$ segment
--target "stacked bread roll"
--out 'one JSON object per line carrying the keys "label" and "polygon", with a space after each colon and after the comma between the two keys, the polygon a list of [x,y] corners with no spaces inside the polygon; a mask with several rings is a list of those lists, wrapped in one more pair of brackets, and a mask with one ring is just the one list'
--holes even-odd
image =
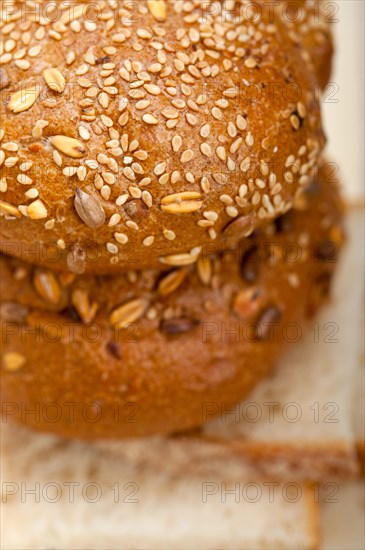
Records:
{"label": "stacked bread roll", "polygon": [[325,141],[318,98],[330,75],[332,40],[320,3],[301,0],[293,2],[230,0],[140,0],[136,2],[68,2],[41,0],[30,3],[12,0],[2,3],[0,75],[1,99],[1,249],[2,401],[8,415],[37,429],[74,437],[125,437],[172,432],[195,427],[203,422],[203,405],[210,402],[236,403],[272,370],[286,345],[327,296],[343,238],[343,209],[331,164],[320,160]]}

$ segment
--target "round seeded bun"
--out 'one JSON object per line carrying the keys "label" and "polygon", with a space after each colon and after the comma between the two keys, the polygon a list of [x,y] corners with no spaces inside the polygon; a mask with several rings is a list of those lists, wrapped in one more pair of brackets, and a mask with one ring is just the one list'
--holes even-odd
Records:
{"label": "round seeded bun", "polygon": [[268,0],[272,2],[277,17],[281,18],[288,28],[290,40],[300,49],[302,60],[316,75],[318,91],[325,88],[329,81],[332,70],[333,53],[334,49],[332,31],[332,23],[336,21],[338,5],[321,0],[278,0]]}
{"label": "round seeded bun", "polygon": [[1,197],[1,251],[33,263],[78,273],[112,274],[124,270],[189,265],[196,261],[203,247],[232,243],[290,208],[298,189],[309,181],[309,174],[324,144],[317,93],[314,53],[308,46],[312,36],[307,23],[291,26],[281,12],[273,13],[266,3],[224,2],[195,1],[153,0],[119,4],[103,1],[81,4],[54,2],[35,2],[36,13],[23,2],[10,2],[7,10],[2,11],[4,44],[1,69],[2,102]]}
{"label": "round seeded bun", "polygon": [[[306,319],[312,316],[328,293],[330,281],[343,240],[342,221],[343,209],[330,165],[322,171],[320,184],[313,183],[297,201],[292,210],[244,240],[238,246],[215,257],[201,258],[197,264],[165,273],[150,270],[109,277],[64,275],[3,256],[1,266],[1,286],[7,289],[6,300],[0,305],[2,333],[1,384],[3,408],[8,406],[8,417],[27,423],[37,429],[82,438],[138,436],[186,429],[203,423],[204,403],[223,403],[228,406],[245,397],[257,382],[269,373],[288,342],[298,341],[304,334]],[[25,414],[24,410],[38,410],[37,414]]]}

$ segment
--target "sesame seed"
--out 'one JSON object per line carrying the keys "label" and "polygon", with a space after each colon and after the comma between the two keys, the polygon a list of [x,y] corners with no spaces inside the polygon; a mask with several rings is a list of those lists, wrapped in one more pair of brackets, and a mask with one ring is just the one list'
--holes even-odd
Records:
{"label": "sesame seed", "polygon": [[175,240],[176,236],[175,232],[171,230],[165,229],[164,228],[163,233],[164,237],[168,240],[173,241],[171,240]]}
{"label": "sesame seed", "polygon": [[75,175],[77,171],[77,167],[67,166],[69,167],[65,167],[62,172],[67,177],[71,177]]}
{"label": "sesame seed", "polygon": [[222,120],[223,116],[223,115],[220,109],[216,107],[214,107],[211,112],[212,116],[217,120]]}
{"label": "sesame seed", "polygon": [[230,153],[233,154],[237,152],[241,145],[243,141],[244,140],[240,137],[233,142],[230,148]]}
{"label": "sesame seed", "polygon": [[158,176],[163,174],[166,170],[167,165],[166,162],[162,162],[162,163],[157,164],[154,169],[154,174]]}
{"label": "sesame seed", "polygon": [[110,199],[111,193],[111,187],[110,189],[109,185],[103,185],[100,190],[100,193],[103,199],[107,201]]}
{"label": "sesame seed", "polygon": [[53,219],[49,220],[47,220],[44,225],[46,230],[50,230],[54,228],[55,222],[55,220]]}
{"label": "sesame seed", "polygon": [[225,210],[226,210],[227,215],[233,218],[238,216],[238,211],[236,207],[232,206],[227,206]]}
{"label": "sesame seed", "polygon": [[217,153],[218,158],[224,162],[225,162],[227,157],[225,148],[222,146],[218,146],[216,150],[216,155]]}
{"label": "sesame seed", "polygon": [[141,198],[142,194],[142,192],[138,187],[130,186],[129,185],[128,190],[129,192],[132,197],[137,199]]}
{"label": "sesame seed", "polygon": [[300,119],[295,115],[291,115],[290,117],[290,121],[292,126],[295,130],[298,130],[300,127]]}
{"label": "sesame seed", "polygon": [[142,118],[144,122],[150,125],[156,125],[158,124],[158,120],[151,114],[144,114]]}
{"label": "sesame seed", "polygon": [[241,115],[237,115],[236,120],[236,124],[237,128],[241,131],[245,130],[247,127],[247,122],[245,118]]}
{"label": "sesame seed", "polygon": [[6,178],[5,177],[1,177],[3,178],[0,178],[0,192],[6,192],[8,187],[7,184]]}
{"label": "sesame seed", "polygon": [[127,227],[136,231],[140,230],[139,229],[139,228],[138,224],[132,221],[133,220],[128,220],[126,223]]}
{"label": "sesame seed", "polygon": [[212,211],[207,211],[203,213],[203,216],[208,220],[213,222],[217,221],[218,217],[218,214],[216,212]]}
{"label": "sesame seed", "polygon": [[250,57],[246,59],[244,63],[247,68],[255,68],[257,66],[257,62],[254,58]]}
{"label": "sesame seed", "polygon": [[259,204],[261,201],[261,196],[259,192],[257,191],[255,191],[253,195],[251,200],[253,205],[255,206]]}
{"label": "sesame seed", "polygon": [[150,236],[146,237],[143,241],[143,245],[147,247],[151,246],[152,245],[154,241],[154,237],[153,236]]}
{"label": "sesame seed", "polygon": [[122,233],[114,233],[114,237],[119,244],[126,244],[128,241],[128,236]]}
{"label": "sesame seed", "polygon": [[33,180],[25,174],[20,174],[17,176],[17,180],[20,184],[25,185],[31,185],[33,182]]}
{"label": "sesame seed", "polygon": [[114,255],[118,254],[119,251],[117,245],[116,245],[113,243],[108,242],[106,245],[106,247],[109,253]]}
{"label": "sesame seed", "polygon": [[240,198],[241,198],[245,197],[248,191],[248,186],[246,184],[242,184],[239,189],[239,194]]}
{"label": "sesame seed", "polygon": [[191,161],[194,156],[194,152],[190,149],[186,149],[182,154],[180,158],[181,163],[187,163]]}
{"label": "sesame seed", "polygon": [[2,144],[2,148],[7,151],[14,152],[18,151],[19,147],[16,143],[12,142],[8,142],[10,143],[4,143]]}
{"label": "sesame seed", "polygon": [[297,105],[297,111],[300,117],[303,119],[306,117],[306,109],[305,105],[302,102],[298,102]]}
{"label": "sesame seed", "polygon": [[265,182],[262,180],[258,178],[255,181],[256,186],[260,188],[260,189],[264,189],[266,186]]}
{"label": "sesame seed", "polygon": [[248,133],[245,139],[246,144],[249,146],[253,146],[254,144],[254,139],[251,133]]}
{"label": "sesame seed", "polygon": [[156,96],[162,93],[160,87],[154,84],[146,83],[144,86],[145,90],[152,95]]}
{"label": "sesame seed", "polygon": [[82,165],[77,168],[77,176],[79,180],[79,181],[83,181],[86,179],[87,175],[87,171],[86,167]]}
{"label": "sesame seed", "polygon": [[183,142],[182,138],[178,135],[175,135],[172,140],[172,147],[174,152],[178,152],[179,151],[181,147]]}
{"label": "sesame seed", "polygon": [[221,202],[227,205],[231,205],[233,203],[233,199],[228,195],[224,194],[219,197],[219,198]]}
{"label": "sesame seed", "polygon": [[200,130],[200,133],[201,137],[206,138],[210,135],[211,129],[211,128],[209,124],[205,124]]}
{"label": "sesame seed", "polygon": [[202,153],[202,154],[208,157],[212,157],[213,153],[211,148],[209,144],[207,143],[203,143],[200,145],[200,149]]}
{"label": "sesame seed", "polygon": [[28,171],[33,165],[33,162],[31,161],[25,161],[27,162],[23,162],[19,167],[20,170],[24,172]]}
{"label": "sesame seed", "polygon": [[80,137],[84,140],[89,140],[91,136],[90,137],[90,133],[85,127],[81,126],[80,126],[78,130],[79,132]]}
{"label": "sesame seed", "polygon": [[247,172],[250,168],[251,162],[250,157],[246,157],[241,163],[240,166],[241,172]]}
{"label": "sesame seed", "polygon": [[[10,168],[14,167],[17,163],[19,159],[18,157],[8,157],[5,161],[4,163],[5,167]],[[0,154],[0,166],[2,163],[2,159]],[[2,158],[5,158],[5,154],[4,157]]]}

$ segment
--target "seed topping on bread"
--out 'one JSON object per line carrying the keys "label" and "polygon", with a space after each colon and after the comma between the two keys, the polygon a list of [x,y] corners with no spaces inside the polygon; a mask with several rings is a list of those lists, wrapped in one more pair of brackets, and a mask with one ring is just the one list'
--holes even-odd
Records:
{"label": "seed topping on bread", "polygon": [[[183,227],[177,228],[176,217],[183,215],[192,220],[198,234],[213,241],[233,219],[245,219],[247,211],[255,212],[251,219],[265,220],[285,212],[292,204],[296,189],[305,184],[323,145],[323,139],[313,112],[314,91],[302,89],[299,98],[270,98],[268,104],[277,106],[274,123],[255,120],[250,91],[264,93],[267,69],[277,64],[271,51],[277,51],[276,36],[286,33],[281,19],[270,22],[265,11],[258,18],[253,5],[249,9],[240,0],[210,5],[203,1],[142,0],[131,5],[99,1],[97,10],[88,4],[69,5],[59,2],[35,1],[33,14],[24,13],[24,3],[13,0],[0,10],[0,23],[3,36],[3,52],[0,58],[5,114],[0,161],[4,174],[1,213],[9,218],[28,218],[42,224],[71,254],[74,244],[62,225],[82,220],[90,229],[111,227],[104,244],[112,263],[119,263],[119,253],[132,238],[145,248],[156,249],[156,258],[163,264],[193,257],[188,250],[176,250],[183,237]],[[54,202],[50,191],[54,179],[64,182],[64,199],[75,206],[63,221],[55,212],[61,195]],[[287,152],[284,169],[275,166],[275,158],[284,148],[275,127],[285,130]],[[139,199],[147,209],[142,220],[133,219],[127,205]],[[296,87],[297,83],[281,58],[277,65],[281,80]],[[40,182],[39,169],[52,163],[52,183]],[[176,254],[158,253],[158,246],[174,242]],[[151,216],[161,217],[161,222],[149,227]],[[93,197],[85,189],[94,186]],[[264,105],[267,100],[261,97],[258,105]],[[25,136],[19,129],[26,124]]]}

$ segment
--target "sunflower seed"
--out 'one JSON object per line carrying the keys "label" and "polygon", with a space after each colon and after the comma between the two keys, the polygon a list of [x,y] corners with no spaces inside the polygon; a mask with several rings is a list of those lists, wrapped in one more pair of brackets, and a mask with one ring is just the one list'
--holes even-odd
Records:
{"label": "sunflower seed", "polygon": [[157,125],[158,123],[158,119],[152,115],[152,114],[148,113],[144,115],[143,114],[142,120],[146,123],[152,125]]}
{"label": "sunflower seed", "polygon": [[56,135],[50,138],[52,144],[60,151],[66,155],[73,158],[79,158],[85,154],[86,150],[83,144],[79,140],[66,136],[60,135]]}
{"label": "sunflower seed", "polygon": [[196,211],[200,209],[202,205],[201,194],[197,192],[184,192],[180,193],[169,195],[165,197],[161,200],[161,210],[170,213],[174,214],[185,213],[190,213]]}
{"label": "sunflower seed", "polygon": [[110,323],[113,325],[117,324],[121,329],[124,325],[132,323],[140,319],[143,315],[147,308],[149,304],[147,300],[142,298],[138,298],[130,301],[114,309],[109,318]]}
{"label": "sunflower seed", "polygon": [[95,198],[81,190],[77,187],[74,201],[74,205],[77,213],[81,219],[88,227],[95,228],[99,227],[103,225],[105,221],[105,213],[103,208],[99,201]]}
{"label": "sunflower seed", "polygon": [[37,293],[42,299],[48,303],[55,305],[59,303],[61,298],[61,288],[55,275],[50,271],[40,270],[42,269],[36,269],[34,273],[33,280],[33,284],[35,289]]}

